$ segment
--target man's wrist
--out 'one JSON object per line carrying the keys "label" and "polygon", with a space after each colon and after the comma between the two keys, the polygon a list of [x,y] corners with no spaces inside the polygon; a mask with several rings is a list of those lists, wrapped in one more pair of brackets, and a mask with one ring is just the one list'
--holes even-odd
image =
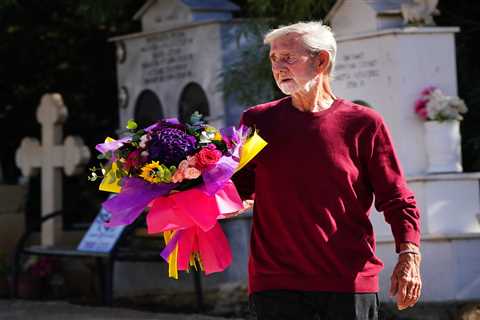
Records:
{"label": "man's wrist", "polygon": [[402,250],[398,252],[398,255],[407,254],[413,254],[420,255],[420,251],[418,249],[414,250],[416,249],[404,249],[406,250]]}
{"label": "man's wrist", "polygon": [[420,250],[418,246],[412,243],[401,243],[399,247],[399,250],[398,255],[399,261],[414,261],[418,263],[419,263],[421,259],[421,255]]}
{"label": "man's wrist", "polygon": [[398,248],[399,249],[398,253],[405,251],[410,251],[415,252],[419,254],[420,254],[420,250],[418,246],[412,243],[408,242],[403,242],[405,243],[401,243]]}

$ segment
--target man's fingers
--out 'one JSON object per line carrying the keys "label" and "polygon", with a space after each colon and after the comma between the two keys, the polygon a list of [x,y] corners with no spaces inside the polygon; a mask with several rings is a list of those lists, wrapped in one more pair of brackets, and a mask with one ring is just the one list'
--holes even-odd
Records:
{"label": "man's fingers", "polygon": [[399,283],[399,289],[397,295],[397,305],[400,307],[404,307],[407,294],[407,283],[404,281],[400,280]]}
{"label": "man's fingers", "polygon": [[244,200],[243,203],[244,208],[249,208],[253,207],[254,201],[252,200]]}
{"label": "man's fingers", "polygon": [[392,297],[396,295],[398,290],[398,280],[396,274],[394,274],[396,273],[392,274],[391,279],[390,294]]}
{"label": "man's fingers", "polygon": [[418,299],[418,284],[415,283],[412,288],[412,291],[411,296],[408,302],[408,306],[411,307],[415,304]]}
{"label": "man's fingers", "polygon": [[416,284],[415,289],[414,298],[410,305],[410,307],[414,306],[418,301],[420,297],[421,293],[421,289],[422,285],[421,282],[420,282]]}
{"label": "man's fingers", "polygon": [[415,301],[416,287],[415,283],[408,281],[406,287],[406,294],[404,298],[403,305],[409,306]]}

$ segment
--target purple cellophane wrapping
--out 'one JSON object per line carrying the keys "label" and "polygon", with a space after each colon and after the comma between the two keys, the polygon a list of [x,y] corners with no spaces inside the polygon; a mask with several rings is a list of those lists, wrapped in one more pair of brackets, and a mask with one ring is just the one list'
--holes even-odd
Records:
{"label": "purple cellophane wrapping", "polygon": [[173,236],[162,251],[161,254],[162,258],[166,261],[168,262],[168,258],[172,252],[175,248],[177,244],[179,239],[183,232],[183,230],[176,230]]}
{"label": "purple cellophane wrapping", "polygon": [[250,132],[248,128],[242,125],[238,130],[234,127],[225,128],[220,130],[223,138],[226,141],[234,146],[230,156],[224,156],[214,165],[204,171],[202,175],[204,182],[203,191],[212,196],[226,184],[228,180],[230,180],[239,164],[239,155],[241,147],[246,140]]}
{"label": "purple cellophane wrapping", "polygon": [[167,195],[171,190],[177,186],[176,184],[152,184],[138,178],[127,177],[123,179],[122,191],[114,197],[104,202],[102,205],[111,215],[111,219],[106,225],[109,227],[113,227],[123,225],[127,225],[133,222],[143,211],[153,199],[159,196]]}

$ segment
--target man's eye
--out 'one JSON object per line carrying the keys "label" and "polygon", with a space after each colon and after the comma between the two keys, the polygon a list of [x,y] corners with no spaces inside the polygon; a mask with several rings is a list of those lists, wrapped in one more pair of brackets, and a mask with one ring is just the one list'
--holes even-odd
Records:
{"label": "man's eye", "polygon": [[288,56],[285,60],[286,62],[290,64],[295,62],[296,61],[295,57],[291,56]]}

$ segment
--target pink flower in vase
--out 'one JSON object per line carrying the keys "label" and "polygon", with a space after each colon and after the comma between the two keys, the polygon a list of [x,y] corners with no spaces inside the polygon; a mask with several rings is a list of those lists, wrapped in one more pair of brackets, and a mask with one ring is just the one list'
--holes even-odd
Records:
{"label": "pink flower in vase", "polygon": [[425,99],[421,98],[415,101],[415,111],[420,118],[425,121],[428,119],[428,113],[427,108],[426,106],[428,101]]}
{"label": "pink flower in vase", "polygon": [[438,88],[434,86],[430,86],[426,88],[421,92],[422,97],[423,96],[427,96],[431,94],[435,89],[436,89]]}

